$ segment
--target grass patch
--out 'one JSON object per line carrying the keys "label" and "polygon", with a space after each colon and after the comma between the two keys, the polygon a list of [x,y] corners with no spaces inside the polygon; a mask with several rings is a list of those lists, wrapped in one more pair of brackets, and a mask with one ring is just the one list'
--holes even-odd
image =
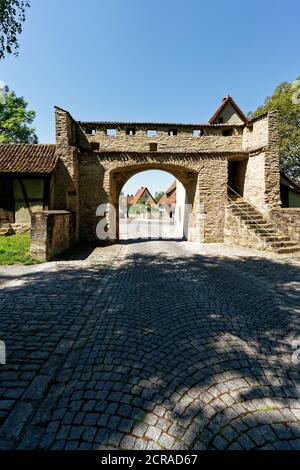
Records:
{"label": "grass patch", "polygon": [[274,411],[274,408],[270,407],[264,407],[266,408],[262,408],[258,409],[258,411],[265,412],[270,412]]}
{"label": "grass patch", "polygon": [[28,265],[40,263],[40,261],[36,260],[30,256],[30,235],[25,233],[23,234],[17,234],[10,236],[0,236],[0,265],[12,265],[18,263]]}

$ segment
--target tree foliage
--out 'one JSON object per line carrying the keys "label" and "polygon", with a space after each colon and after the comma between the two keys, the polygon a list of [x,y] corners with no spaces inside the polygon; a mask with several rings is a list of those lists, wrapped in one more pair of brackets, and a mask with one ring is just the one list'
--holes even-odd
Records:
{"label": "tree foliage", "polygon": [[27,103],[23,97],[17,97],[14,91],[10,91],[7,86],[0,96],[0,143],[37,143],[38,141],[34,128],[30,126],[35,118],[35,111],[27,109]]}
{"label": "tree foliage", "polygon": [[15,53],[13,54],[18,55],[18,51],[19,47],[18,42],[18,36],[22,31],[22,25],[25,20],[25,12],[27,7],[30,7],[29,1],[25,0],[0,0],[0,59],[4,58],[6,54]]}
{"label": "tree foliage", "polygon": [[161,198],[164,194],[164,191],[156,191],[154,196],[154,200],[157,204]]}
{"label": "tree foliage", "polygon": [[250,113],[251,118],[259,116],[269,111],[276,109],[279,111],[279,123],[281,168],[286,174],[296,180],[300,181],[300,77],[298,77],[295,82],[283,82],[279,84],[272,95],[266,98],[262,106],[258,107],[255,112]]}

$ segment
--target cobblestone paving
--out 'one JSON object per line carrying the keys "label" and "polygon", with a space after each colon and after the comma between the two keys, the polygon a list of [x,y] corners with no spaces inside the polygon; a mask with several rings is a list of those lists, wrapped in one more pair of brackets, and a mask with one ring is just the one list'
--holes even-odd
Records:
{"label": "cobblestone paving", "polygon": [[0,271],[0,304],[1,310],[0,339],[7,343],[7,364],[0,367],[0,449],[102,449],[106,448],[137,449],[300,449],[299,365],[292,363],[292,340],[299,338],[300,298],[300,261],[263,255],[248,250],[174,242],[149,241],[97,248],[86,261],[58,262],[36,267],[7,268]]}

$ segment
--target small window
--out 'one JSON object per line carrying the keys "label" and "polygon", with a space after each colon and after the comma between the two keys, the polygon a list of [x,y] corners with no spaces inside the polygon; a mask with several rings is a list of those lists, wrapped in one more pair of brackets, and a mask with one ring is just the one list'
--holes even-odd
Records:
{"label": "small window", "polygon": [[157,151],[157,143],[150,143],[149,146],[151,152]]}
{"label": "small window", "polygon": [[224,131],[223,129],[222,135],[225,136],[232,136],[233,134],[233,129],[225,129]]}
{"label": "small window", "polygon": [[91,135],[95,135],[96,133],[96,129],[94,128],[86,128],[86,134]]}
{"label": "small window", "polygon": [[107,129],[106,131],[106,135],[109,136],[116,136],[117,134],[117,132],[115,128],[110,128],[112,129]]}
{"label": "small window", "polygon": [[126,131],[126,135],[133,136],[134,136],[136,132],[135,129],[136,128],[127,128]]}
{"label": "small window", "polygon": [[221,124],[224,122],[223,117],[219,117],[218,119],[218,123]]}
{"label": "small window", "polygon": [[155,137],[157,135],[157,131],[155,130],[147,130],[147,133],[148,137]]}
{"label": "small window", "polygon": [[177,129],[170,129],[168,132],[169,136],[177,136]]}
{"label": "small window", "polygon": [[91,145],[92,150],[97,151],[99,151],[100,146],[98,142],[92,142]]}
{"label": "small window", "polygon": [[199,129],[194,129],[192,133],[194,137],[200,137],[201,135],[201,130]]}

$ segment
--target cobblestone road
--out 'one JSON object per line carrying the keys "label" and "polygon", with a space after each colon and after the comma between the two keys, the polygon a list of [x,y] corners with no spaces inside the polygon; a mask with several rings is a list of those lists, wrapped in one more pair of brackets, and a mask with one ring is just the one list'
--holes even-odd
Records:
{"label": "cobblestone road", "polygon": [[7,365],[0,365],[0,449],[95,449],[99,448],[174,449],[300,449],[299,365],[292,363],[292,339],[300,339],[300,261],[268,257],[248,250],[174,242],[149,241],[97,248],[87,260],[50,263],[39,267],[3,268],[0,272],[0,305],[1,309],[0,340],[5,341],[7,350]]}

